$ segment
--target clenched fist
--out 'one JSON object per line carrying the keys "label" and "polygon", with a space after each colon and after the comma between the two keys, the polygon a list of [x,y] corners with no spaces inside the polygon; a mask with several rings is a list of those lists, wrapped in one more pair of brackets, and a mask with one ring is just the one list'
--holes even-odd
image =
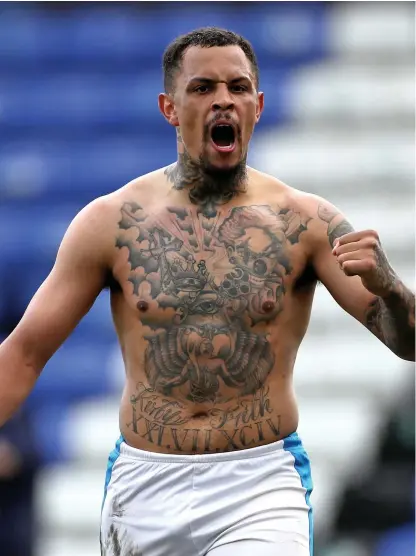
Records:
{"label": "clenched fist", "polygon": [[360,276],[363,284],[366,289],[375,295],[383,297],[387,296],[392,290],[392,286],[397,276],[389,264],[380,243],[378,233],[372,230],[361,231],[348,233],[335,240],[332,252],[344,273],[348,276]]}

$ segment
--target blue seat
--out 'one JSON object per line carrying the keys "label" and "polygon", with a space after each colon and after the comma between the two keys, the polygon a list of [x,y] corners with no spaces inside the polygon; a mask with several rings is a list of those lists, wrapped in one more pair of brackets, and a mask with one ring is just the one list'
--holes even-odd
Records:
{"label": "blue seat", "polygon": [[124,125],[162,127],[166,125],[158,107],[158,94],[163,90],[163,77],[161,71],[142,72],[138,70],[133,74],[110,74],[96,72],[86,75],[79,71],[75,73],[64,72],[57,74],[39,73],[35,76],[18,77],[3,73],[0,77],[0,104],[2,108],[1,121],[2,126],[36,127],[66,126],[68,132],[73,128],[87,129],[94,126]]}
{"label": "blue seat", "polygon": [[[59,245],[71,220],[75,217],[79,205],[66,205],[62,204],[45,206],[39,205],[35,208],[19,204],[13,205],[0,206],[0,236],[2,243],[2,258],[12,265],[21,266],[23,272],[26,264],[26,271],[35,261],[41,264],[45,262],[49,268],[54,259]],[[39,272],[43,274],[43,268]],[[33,268],[34,273],[38,271]]]}
{"label": "blue seat", "polygon": [[112,319],[110,303],[110,296],[107,290],[101,293],[97,298],[89,312],[86,314],[78,325],[72,335],[73,338],[81,340],[87,338],[93,343],[97,341],[100,343],[104,342],[113,343],[113,344],[117,342],[117,338]]}
{"label": "blue seat", "polygon": [[[30,180],[27,186],[29,195],[33,197],[45,195],[62,201],[78,200],[87,196],[93,198],[114,191],[136,177],[154,170],[161,166],[169,164],[176,158],[176,144],[174,131],[166,122],[166,133],[154,134],[149,130],[146,136],[137,137],[121,136],[109,136],[92,141],[47,141],[35,143],[22,141],[17,143],[0,146],[0,197],[13,197],[13,189],[9,185],[10,175],[19,169],[19,162],[32,164],[41,169],[30,192]],[[30,174],[28,180],[32,179]]]}
{"label": "blue seat", "polygon": [[386,531],[385,533],[381,535],[375,545],[374,556],[414,556],[415,552],[415,524],[411,522]]}
{"label": "blue seat", "polygon": [[[0,209],[0,238],[3,224],[9,236],[3,238],[2,255],[0,259],[0,281],[3,290],[12,301],[16,314],[22,314],[35,293],[52,269],[55,260],[59,245],[66,230],[77,211],[73,206],[43,206],[38,205],[36,209],[17,207]],[[110,306],[109,291],[103,291],[98,297],[90,311],[81,322],[77,334],[81,335],[96,330],[104,340],[111,341],[116,340],[112,322]],[[0,295],[0,308],[2,299]]]}
{"label": "blue seat", "polygon": [[66,449],[64,436],[63,432],[70,406],[70,404],[60,402],[50,399],[43,405],[32,407],[30,397],[27,402],[28,407],[31,412],[31,421],[35,444],[43,465],[54,464],[68,459],[68,453]]}
{"label": "blue seat", "polygon": [[[163,89],[163,78],[161,70],[134,74],[108,75],[97,73],[86,77],[80,72],[76,74],[56,74],[52,77],[46,74],[30,78],[11,78],[0,76],[0,104],[2,108],[2,126],[45,129],[45,136],[50,135],[51,127],[60,129],[64,127],[67,137],[75,129],[86,133],[90,128],[122,126],[129,128],[138,135],[148,136],[150,133],[162,136],[169,127],[158,109],[158,95]],[[286,64],[276,63],[261,72],[261,88],[271,102],[273,110],[269,110],[267,104],[263,120],[269,125],[275,125],[280,122],[282,113],[287,107],[286,97],[279,92],[286,91],[290,67]],[[2,141],[11,139],[5,134]]]}
{"label": "blue seat", "polygon": [[[6,307],[6,300],[12,305],[13,313],[18,316],[22,316],[31,300],[34,295],[48,275],[54,262],[52,258],[48,262],[44,260],[41,264],[38,260],[26,265],[9,267],[9,274],[5,273],[1,280],[2,291],[7,293],[7,299],[0,296],[0,312],[2,307]],[[106,290],[99,295],[89,312],[85,315],[77,326],[72,334],[73,338],[77,341],[91,340],[94,344],[95,341],[113,343],[117,341],[111,314],[109,292]]]}
{"label": "blue seat", "polygon": [[293,67],[315,61],[325,54],[327,50],[327,6],[322,2],[255,2],[257,3],[247,3],[247,10],[236,12],[233,16],[233,26],[252,43],[257,55],[261,67],[286,61]]}
{"label": "blue seat", "polygon": [[2,269],[2,279],[9,296],[12,300],[15,313],[20,316],[25,310],[32,297],[49,273],[53,266],[59,245],[70,222],[77,212],[76,208],[69,206],[32,207],[18,205],[12,206],[8,205],[0,207],[0,236],[2,243],[1,265]]}
{"label": "blue seat", "polygon": [[46,61],[57,60],[61,62],[73,62],[98,61],[104,59],[108,61],[131,65],[139,60],[143,63],[150,59],[152,66],[160,60],[164,48],[171,37],[168,25],[161,25],[159,10],[138,10],[126,4],[123,8],[117,7],[93,7],[69,10],[62,14],[53,14],[48,10],[10,8],[4,11],[0,20],[0,31],[5,47],[0,50],[0,63],[12,60],[16,63],[29,61],[40,64]]}
{"label": "blue seat", "polygon": [[98,335],[94,338],[85,338],[81,340],[75,336],[68,338],[46,365],[35,386],[30,396],[30,407],[38,407],[51,402],[62,403],[70,403],[90,397],[106,395],[113,393],[114,388],[111,376],[111,363],[115,345],[106,341],[101,341]]}
{"label": "blue seat", "polygon": [[[185,3],[142,5],[93,6],[72,9],[58,14],[43,9],[37,10],[30,7],[18,8],[9,5],[0,18],[0,32],[5,45],[0,51],[0,62],[13,59],[15,63],[25,59],[40,63],[51,60],[84,62],[104,59],[122,64],[140,61],[144,64],[147,60],[153,65],[159,61],[166,45],[176,36],[201,26],[214,25],[230,28],[250,38],[259,54],[269,52],[274,56],[281,54],[292,59],[312,59],[317,48],[320,52],[320,37],[325,34],[322,22],[325,18],[325,4],[320,2],[306,3],[277,3],[257,2],[255,6],[240,4],[237,9],[220,3]],[[163,20],[169,23],[164,25]]]}
{"label": "blue seat", "polygon": [[[9,306],[9,286],[7,278],[8,274],[8,268],[9,264],[5,257],[0,256],[0,322],[3,322],[6,311]],[[3,339],[0,331],[0,344]],[[1,231],[0,236],[1,238]]]}
{"label": "blue seat", "polygon": [[14,265],[10,267],[10,273],[6,279],[10,281],[9,286],[9,294],[12,298],[15,314],[21,316],[26,309],[32,298],[43,282],[47,277],[53,265],[53,257],[49,259],[41,262],[37,261],[23,263],[19,265]]}

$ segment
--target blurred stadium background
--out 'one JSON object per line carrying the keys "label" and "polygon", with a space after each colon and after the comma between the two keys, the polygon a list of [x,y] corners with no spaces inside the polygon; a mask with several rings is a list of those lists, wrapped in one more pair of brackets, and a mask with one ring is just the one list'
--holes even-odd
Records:
{"label": "blurred stadium background", "polygon": [[[392,264],[409,286],[414,288],[414,104],[414,2],[163,2],[1,3],[0,8],[0,317],[3,336],[21,316],[29,300],[51,268],[63,233],[76,212],[93,198],[112,191],[137,176],[175,160],[175,135],[157,111],[157,94],[162,90],[161,53],[174,36],[200,26],[219,25],[241,33],[251,40],[258,54],[266,107],[252,143],[250,163],[298,188],[324,196],[341,208],[355,227],[377,229]],[[317,291],[310,328],[295,366],[295,383],[300,406],[300,431],[313,464],[316,556],[414,556],[414,366],[398,359],[334,303],[322,286]],[[110,315],[107,291],[103,292],[86,318],[48,364],[26,406],[29,412],[43,466],[35,482],[35,556],[98,556],[99,517],[108,454],[118,437],[118,404],[124,375]]]}

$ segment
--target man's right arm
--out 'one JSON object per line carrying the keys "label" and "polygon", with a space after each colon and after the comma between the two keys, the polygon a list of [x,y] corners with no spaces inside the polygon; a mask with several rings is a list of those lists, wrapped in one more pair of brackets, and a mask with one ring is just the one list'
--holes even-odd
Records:
{"label": "man's right arm", "polygon": [[0,426],[8,420],[28,396],[45,365],[91,307],[104,286],[110,259],[108,255],[110,242],[108,236],[110,227],[108,216],[108,199],[100,198],[90,204],[79,213],[68,228],[58,252],[55,264],[50,274],[35,294],[17,327],[0,346]]}

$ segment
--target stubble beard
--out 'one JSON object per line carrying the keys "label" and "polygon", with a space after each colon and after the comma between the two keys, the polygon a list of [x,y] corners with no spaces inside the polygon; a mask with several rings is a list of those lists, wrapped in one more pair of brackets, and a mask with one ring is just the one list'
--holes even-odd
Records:
{"label": "stubble beard", "polygon": [[[211,139],[208,126],[204,129],[203,150],[198,160],[193,159],[188,152],[183,142],[179,128],[177,129],[178,151],[178,162],[165,169],[165,174],[176,190],[186,189],[191,203],[199,206],[201,212],[208,217],[216,216],[218,205],[225,204],[241,193],[246,192],[247,176],[246,155],[242,156],[237,164],[228,168],[217,167],[209,161],[209,156],[207,147]],[[241,132],[238,128],[237,135],[238,144],[241,145]]]}
{"label": "stubble beard", "polygon": [[242,159],[234,166],[227,168],[220,168],[210,163],[206,154],[200,156],[198,163],[191,161],[191,163],[198,167],[194,169],[198,174],[199,178],[188,188],[189,196],[192,203],[196,204],[205,203],[210,200],[219,203],[225,203],[229,201],[240,193],[245,191],[247,178],[246,158]]}

